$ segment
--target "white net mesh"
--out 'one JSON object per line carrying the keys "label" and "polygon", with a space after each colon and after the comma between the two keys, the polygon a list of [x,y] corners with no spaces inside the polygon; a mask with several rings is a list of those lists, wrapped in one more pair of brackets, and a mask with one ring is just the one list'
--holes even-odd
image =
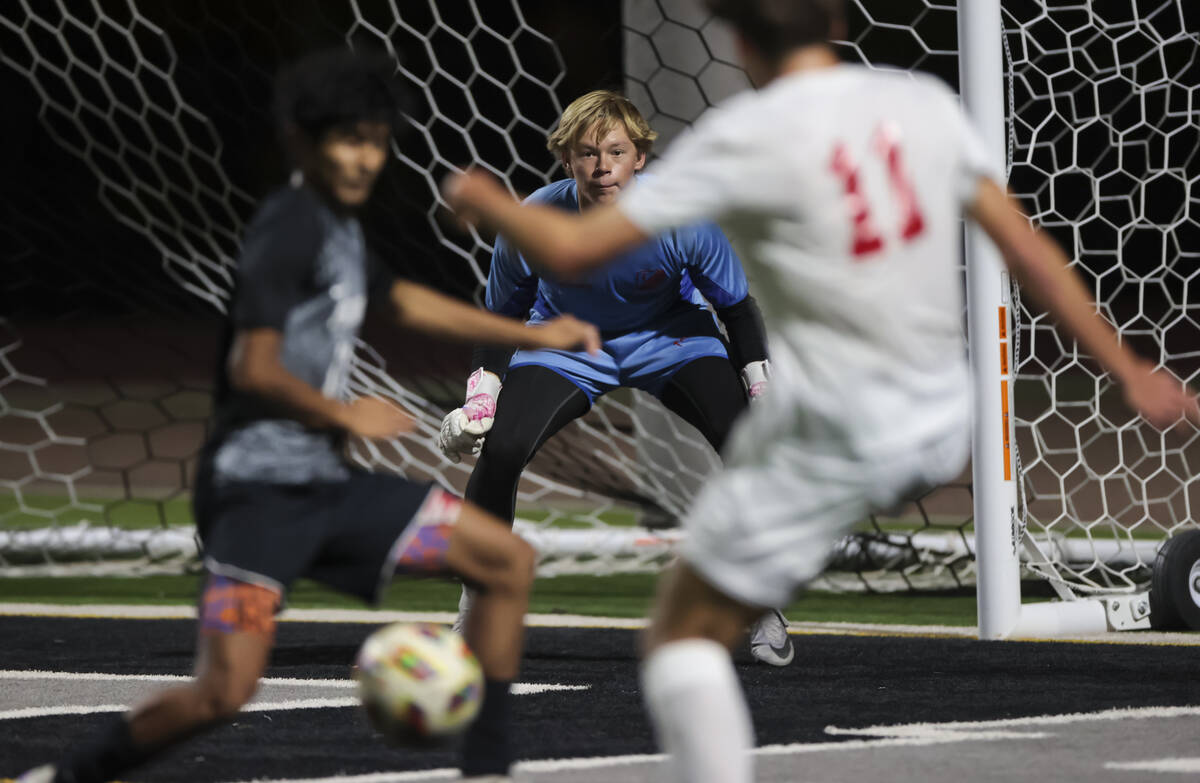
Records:
{"label": "white net mesh", "polygon": [[[188,478],[204,430],[214,352],[212,315],[224,305],[240,232],[269,173],[260,158],[278,154],[249,140],[271,137],[265,111],[272,70],[316,43],[374,44],[400,56],[402,76],[419,96],[413,128],[393,149],[397,160],[366,218],[375,246],[416,278],[475,297],[486,274],[487,240],[446,230],[436,218],[436,184],[449,167],[476,160],[523,193],[558,175],[542,143],[566,99],[597,86],[623,85],[666,142],[707,106],[746,86],[727,34],[687,0],[623,0],[619,23],[608,6],[591,11],[609,26],[597,45],[567,34],[585,10],[529,0],[289,2],[286,15],[266,2],[200,12],[187,3],[94,0],[80,3],[15,1],[0,7],[0,60],[30,109],[21,140],[59,162],[49,174],[70,181],[68,201],[36,181],[5,192],[5,296],[11,303],[0,341],[0,494],[0,562],[6,574],[82,561],[91,567],[127,556],[117,569],[175,567],[190,556]],[[1200,187],[1196,13],[1179,0],[1120,3],[1102,12],[1089,5],[1025,1],[1005,3],[1012,184],[1034,214],[1071,251],[1107,315],[1129,340],[1183,378],[1195,380],[1200,343],[1190,292],[1200,239],[1195,213]],[[1130,589],[1145,577],[1147,554],[1162,536],[1195,522],[1197,435],[1168,439],[1129,418],[1104,377],[1027,306],[1019,314],[1017,413],[1024,496],[1030,533],[1053,562],[1030,567],[1079,590]],[[642,393],[618,392],[549,443],[526,472],[517,497],[523,532],[544,547],[543,573],[655,568],[672,537],[628,528],[675,518],[718,461],[696,433]],[[965,479],[916,502],[895,518],[876,518],[839,548],[846,571],[827,576],[828,584],[882,589],[960,585],[973,581],[970,489]],[[353,377],[355,392],[387,393],[421,414],[417,433],[388,444],[354,444],[355,459],[461,490],[471,465],[449,465],[431,446],[443,410],[458,401],[467,368],[464,356],[369,334]],[[928,70],[957,83],[956,4],[950,0],[851,0],[846,56],[880,67]]]}
{"label": "white net mesh", "polygon": [[[476,293],[486,275],[487,241],[446,231],[436,217],[438,181],[452,165],[479,160],[516,189],[529,190],[551,179],[557,164],[544,150],[544,136],[558,118],[564,63],[556,45],[526,20],[522,3],[405,3],[369,2],[290,4],[282,32],[279,8],[233,8],[211,18],[182,3],[97,2],[89,3],[12,2],[0,10],[1,61],[28,92],[30,137],[44,133],[75,184],[69,195],[138,235],[136,258],[119,259],[113,269],[86,268],[88,252],[62,235],[77,217],[53,204],[18,204],[27,194],[5,194],[18,217],[5,231],[15,248],[4,293],[15,302],[31,291],[30,303],[5,320],[0,363],[0,564],[10,576],[83,564],[91,570],[176,569],[193,558],[187,488],[210,408],[210,371],[216,358],[212,315],[228,298],[238,241],[255,201],[226,169],[246,170],[242,138],[272,134],[266,111],[272,70],[313,43],[371,44],[397,55],[402,76],[419,96],[413,126],[394,150],[402,173],[381,183],[375,209],[409,210],[404,236],[382,236],[383,248],[416,257],[400,271],[448,288]],[[686,500],[676,481],[691,470],[661,438],[672,438],[678,424],[668,423],[659,435],[635,438],[643,418],[663,418],[665,413],[616,393],[548,446],[526,473],[518,496],[522,530],[546,548],[542,572],[655,567],[665,548],[650,534],[612,539],[612,526],[628,529],[647,511],[664,520],[682,512]],[[355,443],[351,455],[364,464],[461,489],[471,465],[451,466],[431,446],[443,410],[460,394],[467,366],[440,367],[435,353],[391,342],[391,356],[363,343],[352,379],[355,393],[385,393],[421,414],[416,434],[387,444]],[[562,554],[538,530],[570,529]],[[77,276],[67,297],[47,289]],[[642,467],[646,448],[654,451],[654,468]],[[461,268],[439,276],[447,257]],[[716,462],[710,452],[700,460],[706,471]]]}
{"label": "white net mesh", "polygon": [[[1200,217],[1195,210],[1200,174],[1200,117],[1195,104],[1200,76],[1200,39],[1196,7],[1180,0],[1113,4],[1011,4],[1005,8],[1006,48],[1011,90],[1011,184],[1038,221],[1067,249],[1107,318],[1139,353],[1194,385],[1200,369],[1200,333],[1195,294]],[[1196,522],[1200,487],[1196,474],[1200,440],[1194,429],[1165,436],[1143,423],[1124,406],[1112,380],[1056,333],[1046,317],[1025,303],[1019,308],[1017,422],[1028,535],[1041,544],[1052,562],[1034,569],[1079,591],[1133,590],[1145,577],[1158,541]]]}

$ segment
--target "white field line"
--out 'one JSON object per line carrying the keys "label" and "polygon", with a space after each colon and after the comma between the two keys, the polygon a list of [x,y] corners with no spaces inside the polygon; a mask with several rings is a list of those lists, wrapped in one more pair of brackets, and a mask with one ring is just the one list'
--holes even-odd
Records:
{"label": "white field line", "polygon": [[[0,711],[0,720],[31,718],[64,715],[77,715],[99,713],[126,712],[132,705],[61,705],[50,707],[34,707]],[[355,707],[360,703],[356,697],[338,698],[306,699],[287,700],[271,702],[252,702],[242,708],[242,712]]]}
{"label": "white field line", "polygon": [[402,772],[385,772],[317,778],[295,779],[266,779],[258,778],[246,783],[406,783],[410,781],[449,780],[457,780],[461,779],[460,771],[456,768],[438,768],[425,770]]}
{"label": "white field line", "polygon": [[[0,680],[27,680],[142,682],[179,683],[191,680],[190,676],[176,675],[126,675],[122,674],[0,670]],[[131,705],[106,704],[102,705],[63,705],[21,708],[0,711],[0,720],[66,715],[118,712],[128,710]],[[293,699],[278,701],[254,701],[244,707],[243,711],[260,711],[356,707],[360,703],[354,695],[345,697]],[[353,692],[357,684],[352,680],[279,678],[262,678],[261,683],[267,685],[324,688]],[[514,683],[511,690],[514,695],[533,695],[546,692],[587,690],[591,686],[548,683]]]}
{"label": "white field line", "polygon": [[[0,615],[127,619],[195,619],[195,607],[188,605],[71,605],[36,603],[0,603]],[[287,609],[278,616],[282,622],[326,622],[380,624],[392,622],[429,622],[451,624],[457,616],[452,612],[420,612],[356,609]],[[848,635],[886,635],[955,636],[973,638],[976,634],[974,627],[952,626],[928,626],[826,622],[819,623],[797,622],[790,625],[792,634],[817,633]],[[648,625],[647,618],[623,618],[562,614],[528,614],[525,625],[532,627],[605,628],[642,629]]]}
{"label": "white field line", "polygon": [[[258,779],[244,783],[405,783],[409,781],[454,780],[461,779],[458,768],[438,768],[428,770],[384,772],[317,778],[291,779]],[[515,766],[516,771],[526,773],[567,771],[623,766],[645,763],[657,763],[665,760],[666,756],[662,754],[643,754],[622,756],[520,761]]]}
{"label": "white field line", "polygon": [[[817,743],[772,745],[756,748],[754,754],[760,756],[780,756],[827,752],[845,752],[872,748],[905,747],[1011,739],[1027,740],[1052,736],[1048,732],[1020,731],[1016,729],[1096,721],[1200,716],[1200,707],[1148,708],[1112,710],[1100,712],[1042,716],[971,723],[915,724],[859,729],[826,728],[830,734],[873,736],[877,738]],[[662,753],[619,756],[521,761],[515,766],[518,771],[537,773],[591,769],[661,762],[667,758]],[[459,775],[457,769],[439,769],[405,772],[388,772],[359,775],[296,779],[277,779],[258,783],[403,783],[407,781],[454,779]],[[1115,769],[1144,769],[1154,771],[1189,772],[1200,768],[1200,759],[1167,759],[1158,761],[1122,763],[1110,762],[1105,766]]]}
{"label": "white field line", "polygon": [[[39,670],[0,670],[0,679],[31,680],[74,680],[97,681],[138,681],[175,683],[192,680],[190,675],[164,675],[124,674],[93,672],[59,672]],[[260,684],[349,690],[357,687],[353,679],[311,679],[268,677],[260,679]],[[530,695],[544,692],[589,690],[590,685],[573,685],[546,683],[514,683],[510,690],[515,695]]]}
{"label": "white field line", "polygon": [[[0,680],[67,680],[84,681],[151,682],[174,683],[190,681],[192,677],[184,675],[121,674],[97,672],[62,672],[39,670],[0,670]],[[353,688],[356,683],[352,680],[330,679],[262,678],[259,683],[264,684],[342,689]]]}
{"label": "white field line", "polygon": [[1141,771],[1167,773],[1200,773],[1200,758],[1167,758],[1163,759],[1134,762],[1109,762],[1104,765],[1106,769],[1126,771]]}
{"label": "white field line", "polygon": [[[195,607],[190,605],[125,605],[91,604],[71,605],[36,603],[0,603],[0,616],[31,616],[120,619],[196,619]],[[423,612],[357,609],[287,609],[277,617],[281,622],[323,622],[377,624],[396,622],[428,622],[450,624],[457,618],[455,612]],[[528,614],[525,625],[539,627],[617,628],[639,629],[645,627],[648,621],[643,618],[620,618],[557,614]]]}
{"label": "white field line", "polygon": [[896,738],[913,736],[918,737],[934,733],[960,733],[1028,727],[1047,727],[1090,722],[1159,718],[1193,717],[1200,716],[1200,707],[1177,707],[1120,708],[1090,713],[1075,713],[1035,716],[979,722],[924,723],[887,726],[873,726],[855,729],[845,729],[833,726],[825,727],[826,734]]}
{"label": "white field line", "polygon": [[[125,619],[195,619],[195,608],[190,605],[72,605],[33,603],[0,603],[0,616],[28,616]],[[977,632],[974,626],[914,625],[840,622],[791,622],[788,631],[793,635],[815,634],[853,636],[884,636],[976,638]],[[452,612],[421,612],[357,609],[287,609],[278,616],[281,622],[319,622],[358,623],[376,625],[394,622],[428,622],[451,624],[457,615]],[[1200,633],[1117,632],[1045,639],[1014,640],[1020,642],[1086,642],[1178,646],[1200,646]],[[649,623],[645,618],[624,618],[560,614],[528,614],[525,619],[528,627],[592,628],[642,629]]]}

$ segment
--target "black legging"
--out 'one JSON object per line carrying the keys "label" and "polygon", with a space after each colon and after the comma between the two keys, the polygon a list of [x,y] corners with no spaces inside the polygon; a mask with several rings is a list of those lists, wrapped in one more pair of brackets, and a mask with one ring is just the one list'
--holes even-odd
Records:
{"label": "black legging", "polygon": [[[522,470],[546,441],[571,421],[585,414],[591,408],[587,396],[566,378],[544,367],[527,365],[508,371],[498,399],[496,417],[466,488],[465,497],[501,519],[511,522],[514,517],[517,488]],[[673,375],[658,397],[665,406],[698,429],[719,454],[735,420],[746,407],[746,397],[730,361],[722,357],[703,357],[687,363]]]}

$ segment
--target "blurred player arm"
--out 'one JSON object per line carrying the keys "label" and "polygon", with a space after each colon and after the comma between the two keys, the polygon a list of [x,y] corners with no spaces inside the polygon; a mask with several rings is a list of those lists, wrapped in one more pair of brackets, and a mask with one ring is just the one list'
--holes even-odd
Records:
{"label": "blurred player arm", "polygon": [[968,212],[998,246],[1009,269],[1025,291],[1052,315],[1063,329],[1123,385],[1127,402],[1157,428],[1169,427],[1183,416],[1200,425],[1200,411],[1193,391],[1165,372],[1156,371],[1152,363],[1140,357],[1119,341],[1113,329],[1097,312],[1096,306],[1080,278],[1069,266],[1069,260],[1060,247],[1045,233],[1031,228],[1018,203],[989,177],[979,179],[975,197],[968,207]]}
{"label": "blurred player arm", "polygon": [[557,277],[570,280],[592,269],[601,267],[616,253],[645,241],[650,237],[616,208],[609,206],[595,207],[577,215],[549,206],[537,204],[521,204],[494,178],[476,169],[449,177],[443,187],[443,195],[462,220],[476,224],[483,224],[505,237],[533,265],[550,271]]}
{"label": "blurred player arm", "polygon": [[536,326],[528,326],[514,319],[483,310],[419,284],[399,279],[391,287],[390,299],[400,325],[434,336],[452,340],[522,348],[584,349],[595,354],[600,348],[599,334],[595,327],[568,315],[559,317]]}
{"label": "blurred player arm", "polygon": [[280,330],[268,326],[237,330],[229,353],[227,369],[230,385],[237,390],[255,395],[286,410],[292,418],[314,429],[334,429],[369,438],[389,438],[411,429],[413,425],[412,419],[392,404],[377,398],[360,398],[348,403],[328,397],[286,369],[280,358],[283,336]]}
{"label": "blurred player arm", "polygon": [[226,363],[227,378],[231,388],[258,397],[304,425],[317,429],[334,429],[369,438],[390,438],[412,428],[413,420],[388,401],[363,397],[347,403],[327,396],[286,368],[281,357],[284,329],[292,312],[305,301],[322,240],[318,221],[311,214],[293,209],[267,213],[260,223],[254,224],[245,239],[238,267],[238,282],[230,313],[234,333]]}

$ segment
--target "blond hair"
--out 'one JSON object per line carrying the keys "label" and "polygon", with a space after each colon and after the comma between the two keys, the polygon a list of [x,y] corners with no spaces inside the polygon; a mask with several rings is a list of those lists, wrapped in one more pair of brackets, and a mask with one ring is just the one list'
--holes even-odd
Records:
{"label": "blond hair", "polygon": [[566,107],[557,126],[547,137],[547,149],[560,158],[572,147],[579,142],[590,129],[595,128],[595,136],[601,140],[620,122],[639,153],[647,154],[658,134],[652,130],[642,115],[627,97],[610,90],[596,90],[579,97]]}

